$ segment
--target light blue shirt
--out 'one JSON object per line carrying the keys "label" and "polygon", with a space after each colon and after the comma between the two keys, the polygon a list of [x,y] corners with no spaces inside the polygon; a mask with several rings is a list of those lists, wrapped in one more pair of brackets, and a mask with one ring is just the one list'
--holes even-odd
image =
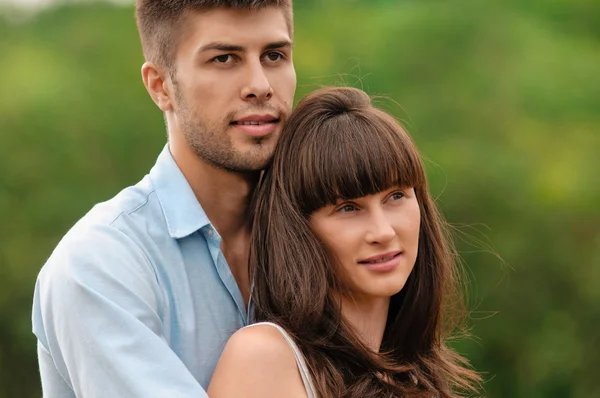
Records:
{"label": "light blue shirt", "polygon": [[41,270],[36,284],[33,308],[33,331],[38,340],[38,354],[44,396],[49,398],[78,397],[143,398],[154,397],[207,397],[205,392],[225,343],[234,332],[248,323],[248,316],[241,293],[220,248],[221,238],[210,222],[166,146],[149,174],[135,186],[129,187],[107,202],[98,204],[66,234]]}

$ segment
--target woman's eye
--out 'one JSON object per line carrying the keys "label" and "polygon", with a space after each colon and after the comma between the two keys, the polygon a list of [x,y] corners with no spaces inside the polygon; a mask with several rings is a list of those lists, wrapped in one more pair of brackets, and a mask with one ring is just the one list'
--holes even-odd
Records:
{"label": "woman's eye", "polygon": [[398,192],[394,192],[390,197],[390,199],[395,200],[399,200],[406,196],[405,195],[404,192],[400,191],[396,191]]}
{"label": "woman's eye", "polygon": [[345,205],[339,208],[338,208],[337,212],[342,213],[346,213],[351,212],[356,210],[356,207],[353,205],[347,204],[349,205]]}

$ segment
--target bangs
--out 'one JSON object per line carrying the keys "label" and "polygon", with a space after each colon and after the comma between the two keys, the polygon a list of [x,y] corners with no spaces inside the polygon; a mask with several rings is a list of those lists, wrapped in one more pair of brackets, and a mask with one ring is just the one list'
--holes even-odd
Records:
{"label": "bangs", "polygon": [[297,201],[300,205],[302,213],[307,216],[324,206],[336,204],[338,200],[350,200],[379,193],[396,186],[418,188],[425,184],[425,175],[419,155],[412,141],[395,119],[380,111],[372,109],[369,113],[355,112],[342,113],[326,119],[312,134],[306,134],[304,145],[297,147],[304,149],[298,155],[299,166],[296,171],[298,185],[293,188]]}

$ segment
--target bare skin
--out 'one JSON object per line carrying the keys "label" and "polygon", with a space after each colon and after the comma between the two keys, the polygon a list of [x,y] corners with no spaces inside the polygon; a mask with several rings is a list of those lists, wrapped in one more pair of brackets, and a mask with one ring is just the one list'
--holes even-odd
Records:
{"label": "bare skin", "polygon": [[252,327],[239,330],[229,340],[217,366],[207,392],[211,398],[231,398],[235,397],[256,398],[284,397],[297,398],[306,398],[307,394],[291,349],[287,342],[277,329],[269,325],[258,325]]}
{"label": "bare skin", "polygon": [[385,297],[376,298],[367,302],[361,302],[350,299],[343,298],[342,311],[343,316],[350,324],[353,329],[368,347],[375,352],[379,351],[386,325],[390,299]]}

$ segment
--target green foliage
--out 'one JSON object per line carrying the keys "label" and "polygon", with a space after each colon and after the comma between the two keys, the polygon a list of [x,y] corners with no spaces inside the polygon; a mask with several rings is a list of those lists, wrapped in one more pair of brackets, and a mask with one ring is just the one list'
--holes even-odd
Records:
{"label": "green foliage", "polygon": [[[600,139],[600,3],[590,0],[528,1],[453,1],[398,0],[312,1],[296,2],[295,62],[299,78],[297,99],[323,84],[350,84],[389,98],[377,102],[403,120],[426,157],[432,190],[448,219],[475,238],[492,244],[505,263],[473,246],[473,238],[459,244],[471,276],[472,331],[475,338],[457,345],[486,376],[487,397],[600,397],[598,339],[600,320],[600,185],[598,180]],[[95,203],[110,198],[122,188],[139,180],[149,169],[165,141],[163,118],[142,87],[139,70],[143,60],[131,9],[98,4],[56,8],[20,23],[0,18],[0,166],[0,214],[4,227],[0,229],[0,397],[32,397],[40,395],[34,338],[30,331],[31,296],[37,272],[65,231]]]}

